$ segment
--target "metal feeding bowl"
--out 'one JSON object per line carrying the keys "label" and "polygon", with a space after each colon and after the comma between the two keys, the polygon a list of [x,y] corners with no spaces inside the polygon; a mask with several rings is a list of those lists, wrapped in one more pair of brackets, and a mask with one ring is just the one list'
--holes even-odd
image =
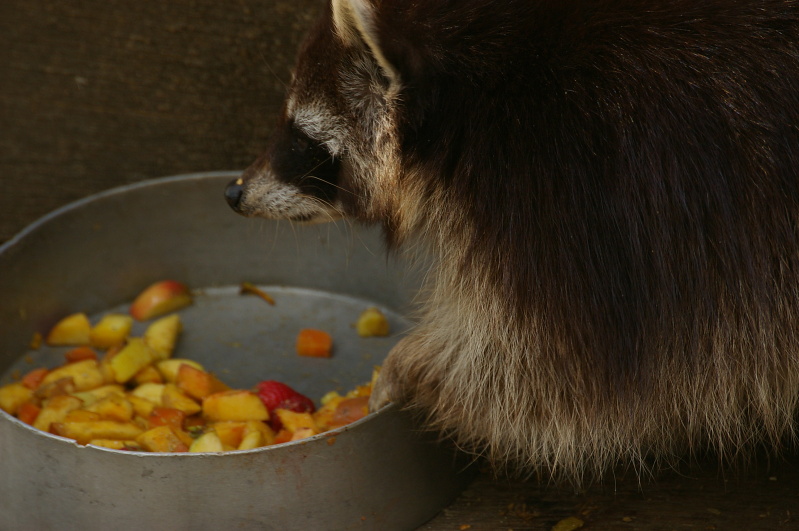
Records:
{"label": "metal feeding bowl", "polygon": [[[365,382],[409,325],[402,315],[418,277],[385,256],[378,233],[345,223],[309,226],[240,218],[227,208],[222,189],[237,173],[221,172],[171,177],[122,187],[73,203],[36,222],[0,248],[0,386],[38,366],[62,365],[64,349],[28,346],[35,332],[43,333],[65,315],[82,310],[95,319],[104,312],[124,310],[141,288],[161,279],[178,279],[196,290],[195,304],[180,312],[184,323],[178,356],[197,360],[232,387],[249,388],[262,379],[281,380],[316,400],[329,390],[346,390]],[[41,432],[0,411],[0,530],[95,529],[281,529],[411,529],[425,522],[453,499],[473,475],[454,451],[419,429],[401,408],[391,405],[345,427],[294,442],[254,450],[220,453],[144,453],[100,448]],[[335,337],[334,356],[329,359],[299,358],[292,349],[297,330],[308,327],[326,329]],[[386,338],[359,338],[351,326],[360,312],[373,305],[387,313],[394,334]],[[257,297],[239,295],[237,287],[244,280],[259,285],[276,299],[273,307]]]}

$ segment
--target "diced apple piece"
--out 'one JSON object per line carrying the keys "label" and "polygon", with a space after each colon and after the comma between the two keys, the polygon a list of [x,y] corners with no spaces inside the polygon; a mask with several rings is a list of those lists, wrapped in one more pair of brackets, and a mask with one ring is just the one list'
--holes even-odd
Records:
{"label": "diced apple piece", "polygon": [[180,437],[168,426],[158,426],[142,433],[135,438],[136,442],[146,450],[152,452],[188,452],[188,447]]}
{"label": "diced apple piece", "polygon": [[255,431],[249,433],[243,437],[237,449],[240,450],[248,450],[258,448],[267,445],[264,440],[262,434],[259,432]]}
{"label": "diced apple piece", "polygon": [[148,417],[149,426],[152,428],[154,427],[167,425],[177,430],[183,430],[183,423],[186,417],[186,413],[176,408],[158,406],[153,408]]}
{"label": "diced apple piece", "polygon": [[165,384],[164,391],[162,397],[162,405],[165,407],[170,407],[182,411],[189,416],[200,412],[202,408],[197,402],[185,394],[174,384]]}
{"label": "diced apple piece", "polygon": [[384,314],[377,308],[371,307],[362,312],[356,324],[356,328],[358,335],[362,337],[383,336],[388,336],[390,332],[389,324]]}
{"label": "diced apple piece", "polygon": [[336,427],[345,425],[360,419],[368,414],[368,408],[369,396],[359,396],[352,398],[347,398],[339,403],[336,409],[330,424],[332,427]]}
{"label": "diced apple piece", "polygon": [[65,422],[53,423],[51,427],[52,432],[58,435],[76,440],[80,444],[88,444],[91,440],[98,439],[112,439],[127,440],[136,439],[138,435],[142,434],[143,430],[133,422],[120,422],[105,420],[100,421],[80,422]]}
{"label": "diced apple piece", "polygon": [[145,383],[135,388],[130,394],[147,400],[157,405],[161,404],[165,387],[165,384],[151,383]]}
{"label": "diced apple piece", "polygon": [[172,358],[157,363],[157,368],[166,382],[174,383],[177,379],[179,369],[182,364],[187,364],[199,370],[204,370],[203,366],[197,362],[192,360],[180,358]]}
{"label": "diced apple piece", "polygon": [[301,427],[296,431],[292,433],[291,441],[294,441],[310,437],[318,433],[315,429],[308,427]]}
{"label": "diced apple piece", "polygon": [[164,360],[170,358],[175,348],[180,334],[182,330],[182,323],[179,314],[172,314],[161,318],[150,324],[145,331],[143,336],[145,341],[157,354],[157,359]]}
{"label": "diced apple piece", "polygon": [[155,354],[151,348],[140,338],[131,338],[127,344],[114,356],[110,359],[109,364],[117,383],[125,383],[146,366],[150,364],[155,359]]}
{"label": "diced apple piece", "polygon": [[99,413],[82,409],[78,409],[71,411],[64,417],[63,422],[85,422],[98,421],[103,420],[102,416]]}
{"label": "diced apple piece", "polygon": [[27,402],[33,398],[35,392],[20,382],[16,382],[0,387],[0,409],[12,415],[17,414],[18,410],[23,403]]}
{"label": "diced apple piece", "polygon": [[52,398],[45,402],[33,425],[33,427],[46,432],[50,431],[51,424],[55,422],[62,422],[69,412],[81,408],[83,404],[81,400],[73,396],[65,395],[61,395]]}
{"label": "diced apple piece", "polygon": [[213,430],[221,441],[222,445],[237,448],[240,444],[244,435],[245,430],[247,426],[245,422],[235,421],[222,421],[213,423]]}
{"label": "diced apple piece", "polygon": [[128,337],[132,329],[133,323],[133,317],[123,314],[107,314],[101,318],[99,322],[90,330],[90,344],[96,348],[104,350],[114,346],[122,345]]}
{"label": "diced apple piece", "polygon": [[280,420],[284,428],[292,432],[295,432],[302,428],[306,428],[310,429],[316,433],[320,432],[319,431],[311,413],[300,413],[285,409],[279,408],[274,410],[274,414],[276,414]]}
{"label": "diced apple piece", "polygon": [[204,434],[197,438],[191,445],[189,449],[190,452],[220,452],[224,451],[224,446],[217,433],[212,431]]}
{"label": "diced apple piece", "polygon": [[134,385],[141,385],[145,383],[163,383],[163,377],[154,365],[148,365],[134,375],[131,381]]}
{"label": "diced apple piece", "polygon": [[143,418],[149,418],[154,408],[160,404],[160,400],[156,403],[150,400],[131,393],[127,397],[127,399],[132,405],[136,415]]}
{"label": "diced apple piece", "polygon": [[104,385],[104,379],[96,360],[88,359],[83,361],[67,364],[52,370],[48,373],[42,381],[40,387],[42,387],[61,379],[71,377],[75,387],[75,391],[80,392],[96,388]]}
{"label": "diced apple piece", "polygon": [[202,409],[204,417],[213,421],[246,421],[251,420],[264,421],[269,419],[269,413],[261,400],[255,393],[245,390],[231,390],[212,394],[205,398]]}
{"label": "diced apple piece", "polygon": [[164,280],[153,284],[144,289],[134,300],[130,307],[129,313],[137,320],[145,321],[180,309],[192,303],[192,297],[188,288],[185,284],[172,280]]}
{"label": "diced apple piece", "polygon": [[322,402],[323,405],[318,409],[312,415],[316,424],[320,430],[325,431],[333,427],[333,419],[338,405],[346,398],[332,391],[323,397]]}
{"label": "diced apple piece", "polygon": [[34,392],[35,399],[44,400],[57,396],[71,394],[76,391],[73,376],[67,376],[56,380],[49,383],[40,385]]}
{"label": "diced apple piece", "polygon": [[190,365],[184,363],[179,366],[177,377],[175,382],[178,387],[188,395],[196,399],[201,400],[209,395],[217,392],[229,390],[230,388],[211,373],[196,368]]}
{"label": "diced apple piece", "polygon": [[104,385],[90,390],[73,393],[72,394],[83,401],[84,405],[89,405],[99,400],[111,395],[116,395],[121,397],[125,397],[125,390],[123,386],[116,384],[109,385]]}
{"label": "diced apple piece", "polygon": [[90,342],[91,325],[87,316],[85,313],[75,313],[64,318],[57,322],[49,332],[46,337],[46,344],[53,346],[84,345],[88,345]]}
{"label": "diced apple piece", "polygon": [[244,435],[238,447],[239,450],[249,450],[263,446],[268,446],[275,443],[275,432],[268,426],[262,422],[255,420],[245,422]]}
{"label": "diced apple piece", "polygon": [[113,420],[121,422],[131,421],[134,414],[134,409],[132,404],[124,397],[115,394],[111,394],[97,401],[91,405],[85,407],[86,410],[97,413],[106,420]]}
{"label": "diced apple piece", "polygon": [[140,451],[141,447],[135,441],[129,440],[107,439],[94,439],[87,443],[94,446],[118,450],[129,450]]}

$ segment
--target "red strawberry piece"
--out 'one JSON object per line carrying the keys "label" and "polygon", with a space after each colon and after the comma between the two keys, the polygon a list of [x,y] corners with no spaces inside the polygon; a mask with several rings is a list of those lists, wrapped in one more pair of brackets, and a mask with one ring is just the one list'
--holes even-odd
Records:
{"label": "red strawberry piece", "polygon": [[259,397],[270,413],[270,425],[277,432],[282,426],[279,417],[272,412],[277,408],[287,409],[296,412],[304,412],[313,413],[315,410],[315,406],[312,400],[296,391],[284,383],[271,380],[259,382],[256,387],[256,391]]}

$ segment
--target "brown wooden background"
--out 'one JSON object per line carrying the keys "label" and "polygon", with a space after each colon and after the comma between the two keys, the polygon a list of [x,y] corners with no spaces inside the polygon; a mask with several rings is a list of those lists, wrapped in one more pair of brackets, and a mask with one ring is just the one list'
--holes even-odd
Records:
{"label": "brown wooden background", "polygon": [[[297,43],[317,13],[322,0],[172,0],[164,3],[127,0],[74,0],[67,2],[36,0],[3,0],[0,4],[0,243],[39,217],[68,202],[105,189],[143,179],[197,171],[242,169],[249,164],[265,141],[281,102]],[[582,491],[551,486],[545,482],[496,479],[486,472],[452,505],[422,529],[429,530],[549,530],[564,517],[579,517],[588,529],[614,530],[799,529],[799,459],[794,452],[785,460],[760,459],[756,466],[735,472],[716,466],[712,458],[644,480],[621,475]]]}

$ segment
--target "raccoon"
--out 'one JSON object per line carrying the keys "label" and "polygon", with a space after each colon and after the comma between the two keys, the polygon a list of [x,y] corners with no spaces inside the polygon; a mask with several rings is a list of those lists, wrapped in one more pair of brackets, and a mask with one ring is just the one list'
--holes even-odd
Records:
{"label": "raccoon", "polygon": [[389,250],[412,253],[421,249],[433,259],[422,294],[418,326],[388,354],[371,401],[374,409],[394,400],[422,414],[427,425],[494,463],[523,471],[543,471],[580,482],[622,462],[642,470],[710,450],[725,460],[762,445],[778,450],[795,441],[799,376],[799,5],[790,0],[332,0],[302,45],[285,106],[265,153],[224,191],[229,204],[242,215],[310,222],[343,218],[382,226]]}

